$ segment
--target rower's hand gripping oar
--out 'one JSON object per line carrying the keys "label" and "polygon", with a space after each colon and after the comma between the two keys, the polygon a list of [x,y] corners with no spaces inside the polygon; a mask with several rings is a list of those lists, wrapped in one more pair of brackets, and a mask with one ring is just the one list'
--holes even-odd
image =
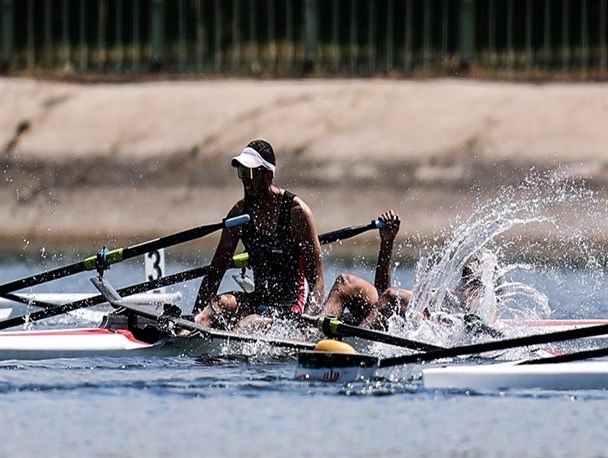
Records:
{"label": "rower's hand gripping oar", "polygon": [[423,351],[441,350],[445,348],[437,346],[407,339],[379,331],[361,328],[356,326],[352,326],[344,323],[337,318],[324,316],[314,317],[302,314],[302,318],[315,324],[328,337],[333,338],[346,336],[357,337],[364,339],[382,343]]}
{"label": "rower's hand gripping oar", "polygon": [[24,288],[37,285],[85,271],[100,268],[100,261],[105,267],[143,254],[189,241],[208,235],[220,229],[234,227],[249,221],[249,215],[245,214],[233,218],[225,219],[221,222],[197,227],[125,248],[119,248],[92,256],[67,266],[0,285],[0,296]]}

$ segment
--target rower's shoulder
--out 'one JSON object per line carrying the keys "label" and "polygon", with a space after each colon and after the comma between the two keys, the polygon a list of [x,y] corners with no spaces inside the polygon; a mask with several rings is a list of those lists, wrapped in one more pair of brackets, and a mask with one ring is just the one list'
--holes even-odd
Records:
{"label": "rower's shoulder", "polygon": [[293,199],[291,210],[292,215],[300,216],[305,217],[309,216],[311,217],[313,216],[312,211],[303,199],[296,195],[295,195]]}
{"label": "rower's shoulder", "polygon": [[228,214],[229,219],[230,218],[242,215],[244,212],[245,207],[244,200],[245,199],[240,199],[240,200],[236,202],[230,210]]}

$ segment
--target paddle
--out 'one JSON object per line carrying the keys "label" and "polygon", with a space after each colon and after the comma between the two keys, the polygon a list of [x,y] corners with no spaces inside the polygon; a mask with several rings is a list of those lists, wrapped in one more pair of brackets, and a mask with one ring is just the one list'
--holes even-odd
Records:
{"label": "paddle", "polygon": [[197,227],[125,248],[119,248],[86,258],[73,264],[4,284],[0,286],[0,296],[24,288],[37,285],[85,271],[108,266],[145,253],[193,240],[210,234],[220,229],[233,227],[247,222],[250,218],[247,214],[228,219],[225,219],[221,222]]}
{"label": "paddle", "polygon": [[[7,319],[0,321],[0,330],[6,329],[12,327],[22,325],[28,322],[33,322],[65,313],[78,309],[98,305],[106,301],[101,294],[90,298],[81,300],[57,306],[47,308],[41,304],[46,309],[37,312]],[[127,287],[120,289],[119,292],[122,296],[127,296],[171,285],[196,278],[201,277],[206,274],[210,266],[199,267],[168,276]],[[378,221],[365,225],[357,226],[353,226],[320,235],[319,239],[322,244],[330,243],[336,240],[352,237],[366,231],[382,226],[383,222]],[[246,253],[233,256],[233,267],[242,267],[246,265],[247,261],[247,257]],[[34,301],[30,305],[38,306],[38,302]]]}
{"label": "paddle", "polygon": [[173,324],[176,328],[189,330],[194,332],[202,337],[209,338],[217,338],[235,341],[250,342],[260,342],[270,344],[274,346],[299,349],[313,349],[315,344],[303,341],[280,339],[274,339],[266,337],[246,335],[228,331],[215,330],[181,318],[164,315],[148,309],[124,303],[119,293],[102,277],[95,277],[90,280],[109,303],[117,309],[123,309],[131,313],[159,321],[163,320]]}
{"label": "paddle", "polygon": [[348,325],[333,317],[314,317],[307,315],[302,315],[302,318],[316,325],[327,336],[332,338],[345,336],[358,337],[364,339],[388,344],[423,351],[442,350],[445,348],[442,347],[406,339],[401,337],[392,335],[385,332],[361,328],[360,327]]}

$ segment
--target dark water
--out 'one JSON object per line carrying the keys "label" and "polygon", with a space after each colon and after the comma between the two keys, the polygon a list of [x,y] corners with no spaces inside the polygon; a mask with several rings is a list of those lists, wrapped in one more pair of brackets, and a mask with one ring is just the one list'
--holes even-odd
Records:
{"label": "dark water", "polygon": [[[533,390],[484,393],[426,390],[420,385],[420,366],[384,370],[376,380],[340,385],[294,381],[295,359],[289,356],[279,360],[259,355],[250,359],[201,362],[185,358],[91,358],[38,361],[0,362],[0,457],[165,457],[227,456],[232,457],[405,456],[430,457],[608,457],[608,391],[552,392]],[[608,287],[604,277],[592,281],[590,272],[555,268],[522,274],[521,279],[547,294],[554,318],[606,318]],[[51,265],[66,265],[65,259],[0,263],[0,279],[2,283],[41,271]],[[144,268],[130,261],[113,267],[106,276],[117,288],[142,281]],[[39,287],[36,291],[95,292],[85,273]],[[170,289],[182,291],[184,310],[190,306],[199,282],[193,281]],[[395,282],[411,286],[414,270],[400,267],[395,273]],[[343,266],[334,264],[327,266],[327,286]],[[168,275],[189,267],[168,260]],[[373,274],[369,269],[355,268],[356,272],[370,279]],[[222,287],[233,288],[229,279]]]}

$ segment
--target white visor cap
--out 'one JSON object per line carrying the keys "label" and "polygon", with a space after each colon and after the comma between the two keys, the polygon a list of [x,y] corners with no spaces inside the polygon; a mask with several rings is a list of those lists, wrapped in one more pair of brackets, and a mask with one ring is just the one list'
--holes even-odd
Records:
{"label": "white visor cap", "polygon": [[232,158],[231,165],[236,168],[239,164],[252,169],[263,167],[268,170],[275,172],[275,165],[274,165],[262,158],[260,154],[254,149],[250,147],[246,147],[238,156]]}

